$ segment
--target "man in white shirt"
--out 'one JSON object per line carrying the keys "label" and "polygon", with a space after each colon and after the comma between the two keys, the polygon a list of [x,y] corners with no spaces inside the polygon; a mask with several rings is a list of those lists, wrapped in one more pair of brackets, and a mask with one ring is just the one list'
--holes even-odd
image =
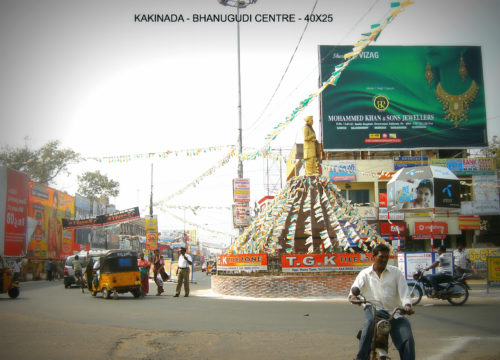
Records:
{"label": "man in white shirt", "polygon": [[184,286],[185,297],[189,297],[189,283],[190,267],[192,264],[192,259],[190,255],[186,253],[186,248],[182,246],[179,257],[177,270],[176,274],[178,278],[175,297],[179,297],[183,282]]}
{"label": "man in white shirt", "polygon": [[[356,301],[358,298],[352,294],[352,287],[358,287],[361,293],[366,299],[374,304],[377,314],[388,318],[390,313],[397,307],[404,307],[405,311],[410,315],[414,313],[411,304],[407,283],[401,271],[395,266],[387,265],[389,258],[390,249],[387,245],[379,244],[373,250],[373,258],[375,262],[372,266],[361,271],[356,278],[351,288],[349,299],[353,304],[360,305]],[[408,360],[415,360],[415,345],[410,323],[405,317],[400,316],[391,321],[391,327],[390,334],[396,348],[398,349],[401,359]],[[359,350],[355,360],[362,360],[369,359],[374,322],[371,305],[367,304],[364,309],[365,313],[365,323],[361,334]]]}
{"label": "man in white shirt", "polygon": [[455,273],[458,275],[462,275],[466,273],[472,269],[472,264],[470,260],[470,258],[468,254],[464,249],[463,245],[459,244],[453,254],[454,260]]}
{"label": "man in white shirt", "polygon": [[437,251],[438,257],[436,261],[428,267],[423,270],[426,271],[437,267],[436,274],[430,275],[425,275],[430,282],[433,288],[432,297],[436,296],[439,290],[439,283],[443,283],[451,281],[453,277],[452,276],[451,258],[446,255],[446,246],[440,246]]}

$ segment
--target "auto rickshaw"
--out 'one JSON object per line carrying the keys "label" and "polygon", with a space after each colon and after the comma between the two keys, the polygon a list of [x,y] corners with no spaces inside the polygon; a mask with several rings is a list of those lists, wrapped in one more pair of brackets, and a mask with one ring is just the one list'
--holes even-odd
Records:
{"label": "auto rickshaw", "polygon": [[118,293],[125,293],[130,291],[135,298],[139,298],[141,294],[141,277],[139,269],[137,265],[137,252],[126,250],[109,250],[99,257],[99,265],[94,278],[92,286],[92,296],[96,296],[97,292],[101,292],[104,299],[109,299],[112,294],[115,299],[118,299]]}
{"label": "auto rickshaw", "polygon": [[5,293],[6,291],[11,298],[17,298],[20,292],[19,283],[13,281],[13,274],[12,269],[8,268],[0,268],[0,293]]}

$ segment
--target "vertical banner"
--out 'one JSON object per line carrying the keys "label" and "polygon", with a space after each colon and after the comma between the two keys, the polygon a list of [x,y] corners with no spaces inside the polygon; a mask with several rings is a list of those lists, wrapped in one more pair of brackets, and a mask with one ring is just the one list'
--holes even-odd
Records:
{"label": "vertical banner", "polygon": [[62,224],[62,218],[74,218],[74,198],[67,194],[58,191],[41,184],[33,182],[29,182],[28,209],[28,220],[35,224],[34,231],[29,234],[27,250],[27,256],[34,258],[54,258],[63,259],[72,254],[74,239],[74,230],[68,229],[64,230]]}
{"label": "vertical banner", "polygon": [[4,256],[21,256],[25,249],[25,240],[27,227],[27,223],[26,219],[27,215],[28,193],[28,178],[26,174],[8,168],[4,168],[6,171],[6,182],[5,221],[4,235],[3,252]]}
{"label": "vertical banner", "polygon": [[154,216],[146,216],[145,219],[146,242],[146,250],[153,250],[158,249],[158,232],[157,215],[152,215]]}

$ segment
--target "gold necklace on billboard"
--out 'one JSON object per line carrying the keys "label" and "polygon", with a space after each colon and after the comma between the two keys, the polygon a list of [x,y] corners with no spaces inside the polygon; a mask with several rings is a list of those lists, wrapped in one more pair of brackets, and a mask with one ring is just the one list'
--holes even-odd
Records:
{"label": "gold necklace on billboard", "polygon": [[479,92],[479,88],[473,79],[470,87],[464,93],[457,95],[452,95],[446,92],[442,87],[440,81],[438,84],[435,91],[436,98],[443,104],[443,109],[446,113],[445,119],[453,122],[455,127],[458,127],[459,123],[468,120],[468,112],[471,104],[476,98]]}

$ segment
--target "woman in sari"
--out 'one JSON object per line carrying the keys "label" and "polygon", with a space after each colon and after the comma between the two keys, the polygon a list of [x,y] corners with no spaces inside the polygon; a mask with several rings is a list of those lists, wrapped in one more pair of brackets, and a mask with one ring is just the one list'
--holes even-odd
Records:
{"label": "woman in sari", "polygon": [[138,261],[138,265],[141,275],[141,279],[142,291],[144,295],[147,295],[149,291],[149,273],[151,265],[149,261],[145,259],[144,254],[145,253],[141,253],[139,258]]}

